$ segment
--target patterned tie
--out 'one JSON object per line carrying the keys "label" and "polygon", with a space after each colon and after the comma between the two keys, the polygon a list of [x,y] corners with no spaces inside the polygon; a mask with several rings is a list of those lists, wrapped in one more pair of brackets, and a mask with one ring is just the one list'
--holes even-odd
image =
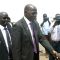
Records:
{"label": "patterned tie", "polygon": [[4,28],[6,33],[8,45],[9,51],[9,60],[12,58],[12,47],[11,44],[12,46],[11,42],[8,30],[7,28]]}
{"label": "patterned tie", "polygon": [[36,31],[35,27],[34,22],[31,22],[30,25],[33,33],[33,37],[34,39],[32,41],[33,45],[34,49],[33,47],[35,53],[37,53],[36,41],[35,36],[35,31]]}

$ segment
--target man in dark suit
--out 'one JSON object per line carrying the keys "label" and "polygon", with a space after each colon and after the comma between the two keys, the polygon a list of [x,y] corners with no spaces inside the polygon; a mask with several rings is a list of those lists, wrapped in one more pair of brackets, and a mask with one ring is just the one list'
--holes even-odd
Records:
{"label": "man in dark suit", "polygon": [[37,11],[36,7],[30,4],[29,4],[25,6],[24,13],[24,18],[23,18],[16,23],[13,27],[13,31],[12,40],[12,44],[13,48],[12,46],[13,50],[13,59],[16,60],[39,60],[39,43],[38,45],[39,41],[51,54],[55,56],[57,53],[58,52],[54,51],[54,49],[52,47],[45,38],[42,34],[40,29],[39,26],[39,25],[36,20],[37,12]]}
{"label": "man in dark suit", "polygon": [[12,60],[12,52],[11,48],[12,50],[11,45],[12,45],[11,38],[11,29],[12,29],[9,23],[10,21],[10,19],[7,13],[5,12],[0,12],[0,60]]}

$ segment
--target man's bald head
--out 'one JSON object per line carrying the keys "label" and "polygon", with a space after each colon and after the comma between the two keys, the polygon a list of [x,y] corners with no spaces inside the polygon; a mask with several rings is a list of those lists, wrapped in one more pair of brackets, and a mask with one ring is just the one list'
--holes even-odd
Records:
{"label": "man's bald head", "polygon": [[34,20],[36,17],[37,13],[37,9],[34,5],[30,4],[29,4],[27,5],[26,5],[24,9],[24,13],[25,17],[29,19],[29,20],[33,20],[32,19]]}
{"label": "man's bald head", "polygon": [[6,26],[7,23],[10,22],[10,19],[7,13],[5,12],[0,12],[0,24],[4,26]]}
{"label": "man's bald head", "polygon": [[5,19],[6,17],[9,21],[10,19],[7,12],[0,12],[0,19]]}
{"label": "man's bald head", "polygon": [[35,10],[33,9],[37,10],[37,9],[34,5],[30,4],[28,4],[27,6],[26,4],[24,11]]}
{"label": "man's bald head", "polygon": [[8,14],[5,12],[0,12],[0,17],[8,17]]}

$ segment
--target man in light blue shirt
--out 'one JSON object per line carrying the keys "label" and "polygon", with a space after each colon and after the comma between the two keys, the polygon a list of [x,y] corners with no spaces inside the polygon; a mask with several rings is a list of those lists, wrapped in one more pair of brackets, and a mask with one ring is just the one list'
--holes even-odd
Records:
{"label": "man in light blue shirt", "polygon": [[48,19],[47,14],[43,14],[43,21],[41,25],[42,32],[44,35],[48,35],[50,23],[49,18]]}
{"label": "man in light blue shirt", "polygon": [[[50,24],[50,22],[48,16],[47,18],[47,14],[43,14],[43,21],[41,25],[41,30],[43,34],[47,39],[48,40],[50,40],[49,36],[49,32],[50,28],[49,30]],[[47,50],[46,53],[46,58],[48,55],[47,54]]]}

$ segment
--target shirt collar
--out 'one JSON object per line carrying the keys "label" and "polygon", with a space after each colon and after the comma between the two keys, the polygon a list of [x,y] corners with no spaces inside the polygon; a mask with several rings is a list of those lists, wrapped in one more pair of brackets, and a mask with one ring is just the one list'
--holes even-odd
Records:
{"label": "shirt collar", "polygon": [[27,24],[28,24],[32,23],[24,16],[24,18]]}
{"label": "shirt collar", "polygon": [[0,29],[3,30],[5,28],[1,25],[0,24]]}
{"label": "shirt collar", "polygon": [[[1,24],[0,26],[0,29],[3,30],[4,30],[4,28]],[[7,26],[6,25],[6,27],[7,27]]]}
{"label": "shirt collar", "polygon": [[47,21],[43,23],[48,23],[48,21]]}

